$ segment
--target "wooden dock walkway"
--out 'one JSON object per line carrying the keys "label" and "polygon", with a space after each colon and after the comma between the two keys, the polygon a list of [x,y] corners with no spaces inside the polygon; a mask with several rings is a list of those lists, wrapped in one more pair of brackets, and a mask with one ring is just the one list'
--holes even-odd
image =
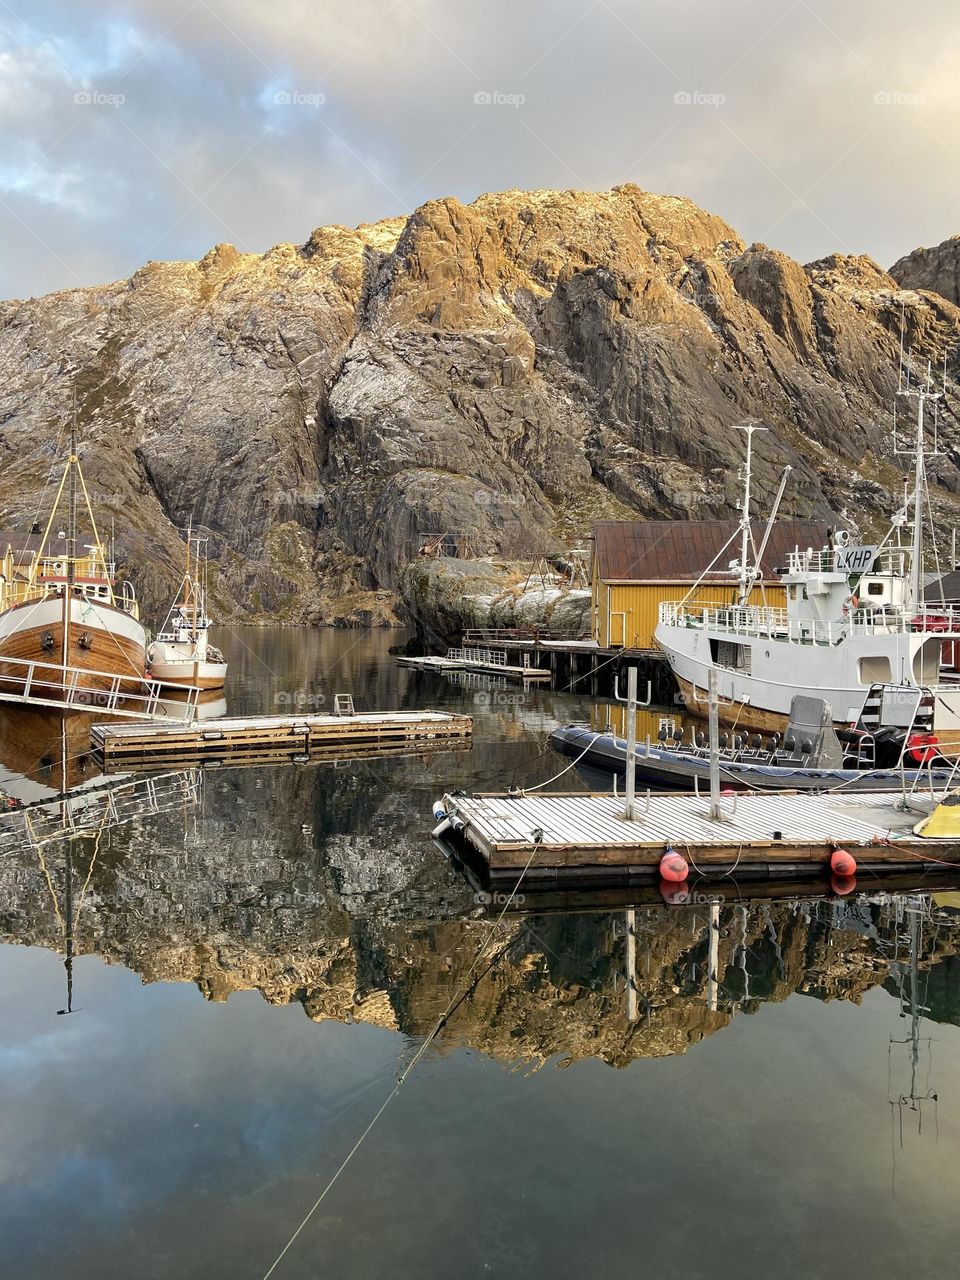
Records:
{"label": "wooden dock walkway", "polygon": [[635,820],[624,819],[624,800],[609,794],[444,795],[443,810],[463,823],[457,838],[484,861],[491,878],[514,879],[534,854],[528,878],[657,878],[660,859],[668,848],[676,849],[691,865],[691,872],[724,874],[735,866],[738,875],[788,874],[828,864],[831,852],[840,845],[853,853],[859,868],[919,867],[927,858],[929,863],[960,862],[960,847],[915,836],[913,827],[929,814],[933,802],[914,797],[909,811],[898,809],[896,795],[863,794],[840,797],[803,794],[768,794],[725,796],[722,820],[709,818],[709,800],[702,795],[668,793],[637,797]]}
{"label": "wooden dock walkway", "polygon": [[150,722],[94,724],[91,731],[93,749],[105,763],[152,762],[161,767],[169,761],[204,758],[239,759],[252,755],[308,755],[321,748],[375,747],[420,742],[463,741],[472,735],[471,717],[431,711],[357,713],[349,715],[270,716],[215,719],[188,724]]}

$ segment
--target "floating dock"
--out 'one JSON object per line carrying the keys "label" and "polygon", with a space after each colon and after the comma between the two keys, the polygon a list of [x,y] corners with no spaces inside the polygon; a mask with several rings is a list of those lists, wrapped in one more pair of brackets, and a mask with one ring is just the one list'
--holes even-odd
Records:
{"label": "floating dock", "polygon": [[445,795],[441,805],[453,824],[456,844],[481,860],[492,881],[514,881],[530,862],[525,879],[539,881],[659,879],[659,862],[667,849],[675,849],[690,863],[691,875],[789,875],[829,866],[831,853],[841,846],[854,855],[859,869],[917,870],[920,865],[960,866],[960,837],[953,843],[920,838],[913,830],[936,805],[930,797],[912,796],[909,808],[898,807],[896,796],[875,794],[840,797],[800,794],[724,796],[722,818],[711,819],[708,798],[694,794],[652,794],[636,798],[634,820],[624,818],[624,799],[608,794],[550,794],[532,795]]}
{"label": "floating dock", "polygon": [[424,670],[449,671],[466,671],[498,675],[518,682],[550,680],[552,672],[547,668],[541,668],[532,664],[528,657],[518,665],[508,664],[506,652],[482,648],[451,648],[445,656],[430,656],[418,657],[396,656],[395,661],[400,665]]}
{"label": "floating dock", "polygon": [[323,748],[393,748],[399,744],[420,743],[462,742],[472,736],[472,719],[466,716],[429,711],[415,712],[386,712],[333,715],[226,718],[196,722],[190,725],[152,722],[94,724],[91,731],[92,747],[105,764],[149,763],[162,768],[167,762],[216,758],[228,762],[242,762],[245,757],[309,757]]}

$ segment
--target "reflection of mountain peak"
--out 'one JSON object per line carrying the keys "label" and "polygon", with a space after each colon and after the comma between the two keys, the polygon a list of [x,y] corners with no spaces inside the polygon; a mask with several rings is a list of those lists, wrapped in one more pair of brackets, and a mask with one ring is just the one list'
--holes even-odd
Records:
{"label": "reflection of mountain peak", "polygon": [[[273,804],[264,806],[261,781],[224,772],[206,778],[207,799],[188,811],[182,804],[107,830],[102,839],[80,838],[71,843],[77,922],[72,946],[139,973],[145,981],[189,982],[209,1001],[226,1001],[235,991],[256,990],[271,1004],[299,1003],[311,1020],[361,1021],[416,1037],[430,1033],[454,992],[467,991],[438,1036],[438,1048],[470,1047],[502,1062],[562,1064],[593,1057],[620,1068],[637,1059],[681,1054],[743,1014],[801,991],[822,999],[860,1000],[864,992],[889,980],[904,960],[897,898],[886,902],[782,901],[720,904],[715,931],[718,1001],[711,1007],[708,967],[709,907],[639,907],[635,910],[637,1019],[627,1021],[625,989],[626,935],[623,909],[508,917],[476,973],[472,963],[492,928],[467,885],[411,823],[398,820],[380,792],[367,798],[357,779],[336,775],[321,792],[303,772],[277,770],[273,775]],[[0,940],[62,950],[66,866],[63,843],[45,847],[46,875],[33,849],[23,846],[0,861]],[[959,950],[958,914],[924,900],[918,962],[928,970]],[[366,803],[364,833],[345,834],[340,805],[354,818]]]}

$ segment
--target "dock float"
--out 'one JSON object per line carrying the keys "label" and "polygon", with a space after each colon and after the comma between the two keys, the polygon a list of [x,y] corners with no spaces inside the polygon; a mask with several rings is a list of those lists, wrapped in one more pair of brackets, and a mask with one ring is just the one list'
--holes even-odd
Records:
{"label": "dock float", "polygon": [[914,830],[936,805],[934,799],[914,796],[908,809],[898,807],[898,797],[887,794],[863,794],[840,797],[792,793],[725,796],[721,819],[711,819],[708,799],[696,794],[651,794],[637,799],[635,819],[624,818],[624,799],[608,794],[531,794],[444,795],[440,808],[451,822],[444,839],[458,850],[480,859],[491,881],[514,881],[529,863],[525,879],[539,881],[659,879],[659,862],[667,850],[676,850],[690,863],[690,875],[789,875],[829,866],[832,853],[841,847],[852,853],[859,869],[917,870],[920,866],[960,864],[960,835],[954,844],[922,838]]}
{"label": "dock float", "polygon": [[393,749],[397,744],[459,742],[472,736],[472,719],[466,716],[430,711],[356,713],[349,715],[269,716],[213,719],[189,724],[144,722],[99,723],[92,726],[91,739],[94,752],[106,764],[115,763],[153,762],[161,766],[173,759],[219,758],[225,761],[252,755],[308,756],[322,748],[384,747]]}
{"label": "dock float", "polygon": [[527,655],[521,665],[508,664],[506,652],[488,649],[463,647],[450,649],[445,656],[430,656],[418,657],[398,656],[394,659],[400,665],[424,670],[449,671],[465,671],[497,675],[518,682],[550,680],[552,674],[549,669],[532,666]]}

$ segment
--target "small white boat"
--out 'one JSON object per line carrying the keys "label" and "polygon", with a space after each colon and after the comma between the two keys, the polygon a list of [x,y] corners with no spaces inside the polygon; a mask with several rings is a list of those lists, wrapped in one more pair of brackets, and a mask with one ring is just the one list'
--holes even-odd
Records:
{"label": "small white boat", "polygon": [[149,676],[163,684],[186,686],[202,689],[221,689],[226,682],[227,664],[221,651],[211,644],[208,639],[209,621],[206,612],[206,565],[202,557],[204,540],[195,536],[188,530],[185,572],[175,600],[159,633],[146,652]]}

